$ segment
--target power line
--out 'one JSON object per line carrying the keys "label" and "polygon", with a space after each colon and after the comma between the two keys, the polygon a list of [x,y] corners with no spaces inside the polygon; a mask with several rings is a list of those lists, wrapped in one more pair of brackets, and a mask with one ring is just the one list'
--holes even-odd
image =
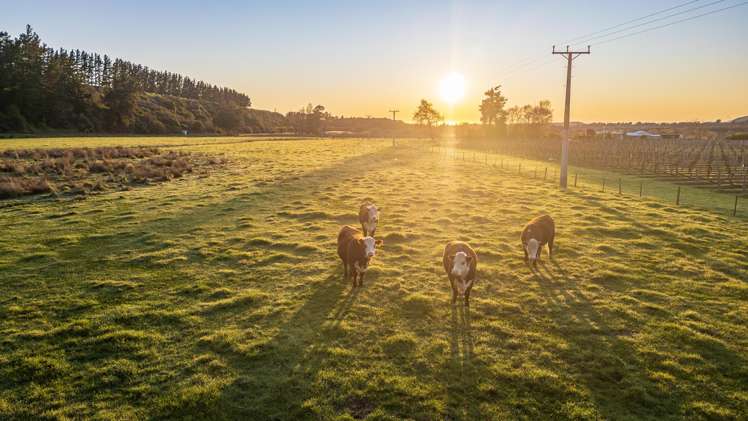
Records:
{"label": "power line", "polygon": [[578,43],[588,43],[596,39],[606,38],[606,37],[631,30],[637,28],[677,16],[717,4],[728,0],[717,0],[712,2],[692,8],[682,11],[661,17],[644,22],[634,25],[626,27],[622,29],[605,34],[587,38]]}
{"label": "power line", "polygon": [[698,2],[703,0],[692,0],[681,4],[657,11],[644,16],[627,21],[613,26],[577,37],[562,42],[558,45],[563,45],[575,42],[585,38],[609,31],[610,30],[614,29],[654,16],[673,10]]}
{"label": "power line", "polygon": [[592,45],[600,45],[636,35],[654,30],[663,28],[674,25],[680,23],[692,20],[727,10],[743,6],[748,4],[748,1],[744,1],[744,2],[707,12],[678,20],[670,22],[657,26],[634,32],[610,39],[591,44]]}
{"label": "power line", "polygon": [[[603,38],[603,40],[589,44],[599,46],[600,45],[659,29],[660,29],[720,12],[746,5],[748,1],[717,9],[696,15],[691,16],[652,27],[629,33],[609,39],[604,39],[605,37],[641,26],[645,24],[649,24],[666,18],[675,16],[725,1],[726,0],[719,0],[711,3],[674,14],[638,25],[632,26],[624,30],[613,32],[597,38]],[[527,62],[520,66],[515,68],[504,74],[502,80],[506,80],[507,76],[511,76],[521,70],[532,71],[538,68],[544,67],[552,62],[552,59],[543,61],[540,56],[534,60]],[[687,5],[687,3],[679,6],[681,7]],[[624,24],[616,25],[618,28]],[[659,14],[656,12],[650,15]],[[635,20],[641,20],[641,18]]]}
{"label": "power line", "polygon": [[[703,0],[692,0],[639,17],[610,27],[587,34],[566,40],[557,44],[558,45],[563,45],[584,39],[588,37],[602,33],[654,16],[692,4]],[[524,69],[529,66],[534,69],[539,62],[543,60],[545,57],[544,55],[540,57],[526,57],[513,64],[511,64],[503,69],[502,73],[507,74],[511,74]],[[549,62],[548,60],[541,66]]]}

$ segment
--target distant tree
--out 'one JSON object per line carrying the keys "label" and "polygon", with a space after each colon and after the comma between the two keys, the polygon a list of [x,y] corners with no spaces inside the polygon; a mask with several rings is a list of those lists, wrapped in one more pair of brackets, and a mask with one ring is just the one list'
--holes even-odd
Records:
{"label": "distant tree", "polygon": [[520,122],[521,118],[521,111],[519,107],[517,106],[513,106],[506,110],[507,120],[508,124],[516,124]]}
{"label": "distant tree", "polygon": [[126,130],[135,108],[135,93],[143,91],[213,102],[209,108],[215,110],[224,107],[235,109],[252,106],[249,97],[232,89],[221,87],[190,79],[179,74],[153,70],[138,64],[76,49],[70,50],[61,49],[55,50],[44,45],[31,27],[27,26],[25,32],[12,39],[7,32],[0,32],[0,131],[23,131],[52,128],[87,130],[99,130],[102,126],[119,131]]}
{"label": "distant tree", "polygon": [[324,132],[323,121],[331,116],[325,111],[325,107],[321,105],[313,106],[312,103],[309,103],[297,112],[291,112],[287,113],[286,117],[288,121],[294,129],[297,134],[314,135],[320,135]]}
{"label": "distant tree", "polygon": [[241,125],[242,121],[240,111],[234,107],[224,106],[219,110],[214,118],[215,125],[223,129],[228,132],[233,132],[237,130]]}
{"label": "distant tree", "polygon": [[429,135],[433,141],[433,137],[434,139],[433,125],[443,119],[442,115],[436,111],[431,103],[424,99],[422,99],[417,109],[413,115],[413,119],[421,125],[424,126],[424,125],[428,127]]}
{"label": "distant tree", "polygon": [[117,131],[126,131],[130,124],[134,114],[138,89],[135,79],[126,73],[122,72],[114,75],[111,88],[104,97],[104,103],[108,107],[107,116],[107,125],[110,130]]}
{"label": "distant tree", "polygon": [[546,100],[541,100],[538,104],[531,109],[529,113],[529,123],[536,125],[544,125],[549,124],[552,120],[552,112],[551,105],[550,101]]}
{"label": "distant tree", "polygon": [[533,107],[530,105],[523,105],[519,110],[519,123],[526,124],[530,124],[532,119]]}
{"label": "distant tree", "polygon": [[485,98],[481,102],[479,109],[481,113],[481,123],[488,125],[503,125],[506,123],[507,111],[503,109],[508,99],[501,94],[501,86],[499,85],[488,89],[484,94]]}
{"label": "distant tree", "polygon": [[420,124],[432,127],[434,124],[443,119],[442,115],[436,111],[431,103],[424,99],[422,99],[417,109],[413,115],[413,119]]}

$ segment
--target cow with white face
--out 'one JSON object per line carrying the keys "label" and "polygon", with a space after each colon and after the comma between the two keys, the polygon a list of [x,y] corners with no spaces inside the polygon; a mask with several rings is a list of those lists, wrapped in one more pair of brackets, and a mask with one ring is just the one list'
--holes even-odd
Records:
{"label": "cow with white face", "polygon": [[368,236],[364,237],[356,228],[349,226],[345,226],[341,228],[338,237],[338,254],[342,261],[344,266],[344,279],[348,279],[351,274],[353,278],[353,286],[362,286],[365,272],[367,271],[371,260],[376,255],[376,246],[383,244],[382,240],[376,240],[372,237]]}
{"label": "cow with white face", "polygon": [[443,256],[443,264],[452,289],[452,304],[456,303],[458,297],[464,297],[465,306],[469,306],[469,301],[470,293],[476,279],[477,255],[475,252],[467,243],[459,241],[452,241],[446,245]]}
{"label": "cow with white face", "polygon": [[552,218],[548,215],[542,215],[531,220],[524,228],[521,235],[521,240],[524,252],[525,260],[534,267],[536,266],[541,254],[543,246],[548,245],[549,253],[549,258],[552,258],[553,248],[555,236],[555,224]]}
{"label": "cow with white face", "polygon": [[377,227],[379,214],[379,210],[376,205],[367,201],[363,203],[360,207],[359,212],[359,221],[361,225],[364,236],[374,236]]}

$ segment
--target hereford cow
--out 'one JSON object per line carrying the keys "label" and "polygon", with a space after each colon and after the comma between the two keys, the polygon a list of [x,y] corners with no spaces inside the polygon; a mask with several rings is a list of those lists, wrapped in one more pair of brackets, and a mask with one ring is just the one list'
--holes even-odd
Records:
{"label": "hereford cow", "polygon": [[358,286],[362,285],[365,272],[368,268],[371,259],[375,254],[375,246],[383,244],[382,240],[376,240],[372,237],[368,236],[364,237],[356,228],[349,226],[345,226],[341,228],[338,237],[338,254],[342,261],[344,266],[344,280],[348,279],[350,273],[353,277],[353,287],[357,286],[357,277],[358,279]]}
{"label": "hereford cow", "polygon": [[359,213],[359,221],[361,225],[364,236],[374,236],[377,226],[378,220],[379,210],[376,205],[370,202],[366,201],[360,206]]}
{"label": "hereford cow", "polygon": [[537,266],[537,261],[540,257],[543,245],[548,244],[549,254],[550,259],[552,256],[554,239],[555,237],[555,225],[553,219],[548,215],[542,215],[531,220],[524,228],[521,235],[521,240],[524,252],[526,262],[530,262],[533,266]]}
{"label": "hereford cow", "polygon": [[448,276],[452,290],[452,304],[455,304],[458,296],[464,296],[466,306],[469,306],[469,296],[476,277],[477,257],[476,253],[467,243],[459,241],[451,241],[446,246],[444,251],[443,260],[444,268]]}

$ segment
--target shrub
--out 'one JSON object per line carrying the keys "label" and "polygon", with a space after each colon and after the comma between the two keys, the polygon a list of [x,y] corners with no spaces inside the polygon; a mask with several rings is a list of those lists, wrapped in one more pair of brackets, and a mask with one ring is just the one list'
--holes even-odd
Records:
{"label": "shrub", "polygon": [[43,149],[24,149],[0,151],[0,199],[57,191],[64,191],[69,194],[85,194],[92,191],[102,191],[113,185],[120,187],[131,183],[145,184],[152,181],[159,182],[181,177],[185,174],[192,172],[195,166],[223,164],[221,159],[175,151],[161,152],[158,148],[136,147],[99,147],[101,148]]}

